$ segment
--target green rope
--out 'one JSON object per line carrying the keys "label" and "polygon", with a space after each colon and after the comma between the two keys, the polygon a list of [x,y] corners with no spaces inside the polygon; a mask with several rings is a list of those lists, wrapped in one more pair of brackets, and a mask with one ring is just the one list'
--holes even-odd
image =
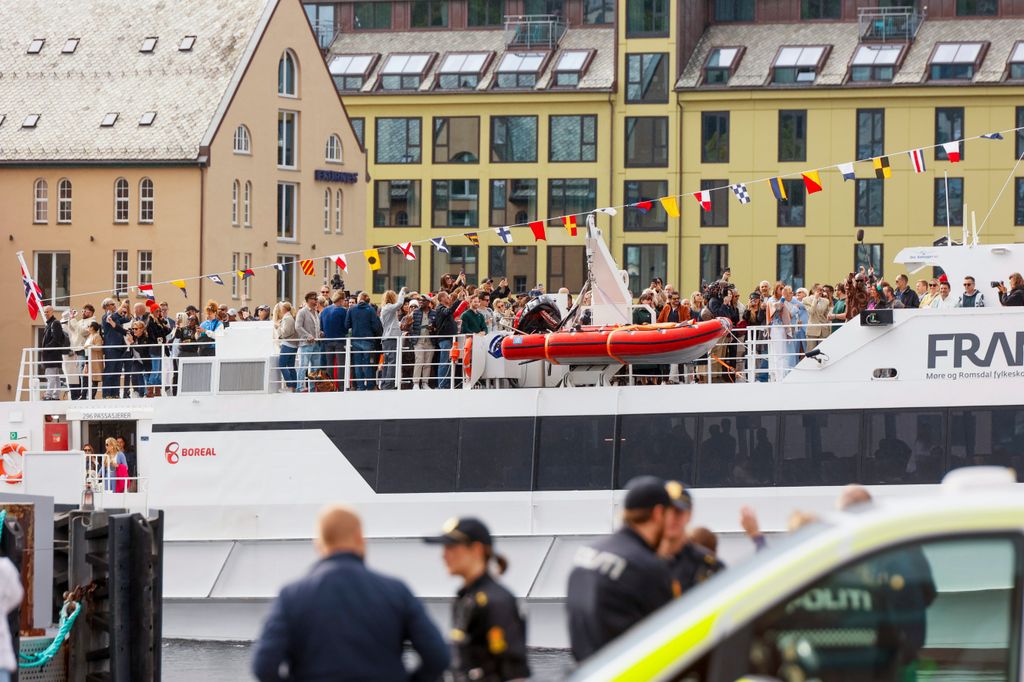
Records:
{"label": "green rope", "polygon": [[58,652],[62,644],[66,640],[75,621],[81,609],[81,604],[77,602],[70,602],[74,605],[74,609],[69,616],[66,608],[62,608],[60,621],[57,635],[44,651],[29,654],[19,653],[19,667],[25,669],[38,668],[48,664]]}
{"label": "green rope", "polygon": [[0,510],[0,539],[2,539],[2,534],[6,519],[7,515],[7,511],[5,507],[4,509]]}

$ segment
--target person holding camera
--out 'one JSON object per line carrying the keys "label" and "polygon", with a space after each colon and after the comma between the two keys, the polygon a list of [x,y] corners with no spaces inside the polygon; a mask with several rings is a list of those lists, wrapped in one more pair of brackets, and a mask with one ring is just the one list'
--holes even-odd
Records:
{"label": "person holding camera", "polygon": [[991,285],[999,291],[999,300],[1002,306],[1007,307],[1015,307],[1024,306],[1024,278],[1018,271],[1009,276],[1010,287],[1009,292],[1004,282],[992,282]]}

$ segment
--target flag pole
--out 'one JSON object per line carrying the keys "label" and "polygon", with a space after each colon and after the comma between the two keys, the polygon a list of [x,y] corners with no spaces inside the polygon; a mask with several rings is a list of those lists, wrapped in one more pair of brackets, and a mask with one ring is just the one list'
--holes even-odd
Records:
{"label": "flag pole", "polygon": [[947,222],[947,246],[952,246],[951,237],[951,225],[950,210],[948,184],[948,170],[944,170],[945,205]]}

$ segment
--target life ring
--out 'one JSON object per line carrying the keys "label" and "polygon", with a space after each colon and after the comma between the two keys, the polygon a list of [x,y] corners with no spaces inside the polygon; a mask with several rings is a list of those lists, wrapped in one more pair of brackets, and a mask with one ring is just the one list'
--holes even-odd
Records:
{"label": "life ring", "polygon": [[[17,443],[13,443],[9,442],[0,448],[0,476],[9,484],[17,484],[22,482],[23,474],[23,464],[25,451],[25,447]],[[13,455],[17,455],[21,460],[15,463]],[[8,473],[7,468],[9,464],[13,471]]]}
{"label": "life ring", "polygon": [[463,376],[465,381],[470,381],[472,374],[472,358],[473,336],[466,337],[463,355]]}

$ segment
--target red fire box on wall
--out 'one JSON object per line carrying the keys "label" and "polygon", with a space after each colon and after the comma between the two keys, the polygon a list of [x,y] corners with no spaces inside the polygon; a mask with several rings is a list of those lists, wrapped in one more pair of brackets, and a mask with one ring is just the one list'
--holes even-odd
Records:
{"label": "red fire box on wall", "polygon": [[44,451],[67,451],[69,446],[69,425],[66,423],[44,423]]}

